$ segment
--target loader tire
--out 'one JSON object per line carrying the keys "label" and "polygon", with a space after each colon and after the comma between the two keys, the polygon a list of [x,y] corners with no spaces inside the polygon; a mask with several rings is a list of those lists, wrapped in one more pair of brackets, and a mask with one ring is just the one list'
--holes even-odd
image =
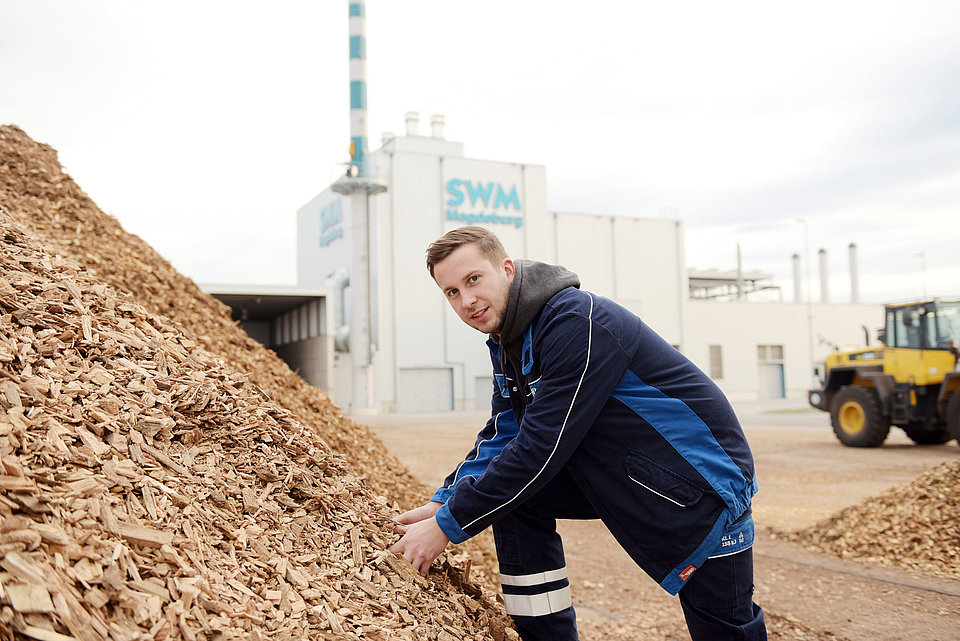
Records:
{"label": "loader tire", "polygon": [[946,428],[951,438],[957,439],[958,446],[960,443],[960,391],[954,391],[949,400],[946,407],[945,418]]}
{"label": "loader tire", "polygon": [[835,435],[846,447],[878,447],[885,441],[890,429],[890,425],[883,415],[879,398],[872,388],[853,386],[843,388],[836,393],[831,403],[831,421]]}

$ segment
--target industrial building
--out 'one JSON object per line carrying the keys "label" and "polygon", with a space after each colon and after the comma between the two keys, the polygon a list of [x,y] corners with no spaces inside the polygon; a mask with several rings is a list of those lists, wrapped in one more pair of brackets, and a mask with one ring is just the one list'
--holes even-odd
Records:
{"label": "industrial building", "polygon": [[732,400],[802,396],[813,381],[813,365],[831,349],[862,344],[864,333],[882,323],[882,307],[858,304],[856,248],[850,245],[851,303],[831,303],[827,292],[826,255],[821,253],[821,301],[801,297],[800,257],[794,256],[794,302],[769,302],[757,295],[771,288],[769,275],[744,270],[693,272],[686,267],[683,224],[681,220],[637,217],[638,212],[579,213],[550,211],[547,207],[547,169],[540,165],[467,157],[463,143],[445,139],[443,116],[432,116],[428,134],[421,134],[418,113],[407,113],[404,136],[384,135],[379,150],[368,150],[365,15],[363,1],[349,2],[349,42],[351,159],[343,175],[297,211],[297,284],[293,287],[204,287],[233,309],[233,318],[314,385],[326,389],[335,402],[350,413],[432,411],[488,407],[493,387],[484,336],[463,324],[447,304],[425,269],[425,248],[448,230],[471,223],[495,230],[511,256],[561,264],[579,274],[583,288],[622,303],[709,374]]}
{"label": "industrial building", "polygon": [[[812,365],[837,346],[863,345],[866,327],[872,336],[882,322],[881,306],[831,302],[824,286],[820,301],[800,300],[799,256],[795,258],[795,293],[791,302],[760,300],[757,293],[771,286],[768,275],[744,270],[692,272],[686,266],[682,220],[550,211],[547,207],[547,171],[545,166],[467,157],[463,143],[445,139],[443,117],[432,116],[428,133],[421,133],[418,114],[409,113],[404,135],[384,135],[380,148],[365,155],[361,194],[334,183],[297,211],[297,290],[321,296],[276,316],[269,334],[279,352],[326,350],[316,358],[290,357],[292,363],[313,363],[308,380],[324,383],[334,401],[349,411],[435,411],[488,406],[492,386],[485,337],[463,324],[449,307],[424,266],[426,246],[451,228],[474,223],[495,230],[511,256],[561,264],[579,274],[583,288],[622,303],[702,368],[734,400],[803,396],[812,381]],[[357,280],[358,201],[367,223],[365,273]],[[368,333],[358,368],[354,353],[357,331]],[[851,247],[851,300],[856,301],[856,253]],[[357,383],[371,387],[366,398],[355,395]],[[321,377],[316,364],[329,365]]]}

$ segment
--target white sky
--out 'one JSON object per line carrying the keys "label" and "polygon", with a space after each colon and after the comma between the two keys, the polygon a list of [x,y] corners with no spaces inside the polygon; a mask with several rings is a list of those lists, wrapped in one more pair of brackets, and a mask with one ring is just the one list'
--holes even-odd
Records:
{"label": "white sky", "polygon": [[[792,254],[810,255],[813,298],[819,298],[817,250],[829,251],[831,299],[849,301],[847,245],[859,245],[862,299],[870,303],[923,295],[960,296],[960,4],[954,0],[755,2],[614,2],[597,5],[504,1],[367,1],[369,139],[375,148],[383,131],[403,132],[405,111],[419,111],[424,133],[434,112],[446,115],[446,138],[464,142],[467,156],[546,165],[550,210],[683,219],[689,267],[734,269],[739,242],[745,268],[771,272],[792,301]],[[349,154],[348,1],[281,2],[150,0],[0,0],[0,119],[55,147],[66,169],[97,203],[168,258],[179,270],[200,282],[294,284],[296,210],[330,183]]]}

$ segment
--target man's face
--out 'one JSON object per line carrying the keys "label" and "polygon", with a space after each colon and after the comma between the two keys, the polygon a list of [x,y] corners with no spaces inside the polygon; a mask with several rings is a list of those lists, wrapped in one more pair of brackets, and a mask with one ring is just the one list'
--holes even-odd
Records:
{"label": "man's face", "polygon": [[448,301],[461,319],[470,326],[484,333],[497,333],[501,328],[515,271],[513,261],[508,258],[496,265],[481,254],[475,244],[470,243],[459,247],[444,259],[434,265],[433,276]]}

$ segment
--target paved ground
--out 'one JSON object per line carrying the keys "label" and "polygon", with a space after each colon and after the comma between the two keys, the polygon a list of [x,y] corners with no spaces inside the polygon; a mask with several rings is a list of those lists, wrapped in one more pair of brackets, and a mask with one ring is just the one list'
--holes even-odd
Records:
{"label": "paved ground", "polygon": [[[765,534],[766,528],[795,529],[811,525],[843,508],[911,480],[940,461],[960,459],[960,448],[954,443],[943,446],[916,446],[896,427],[883,447],[874,449],[853,449],[840,446],[831,432],[828,415],[808,408],[803,401],[780,401],[737,404],[736,408],[754,452],[761,490],[753,505],[759,534],[756,546],[756,599],[781,631],[770,638],[790,639],[789,622],[794,621],[811,635],[792,638],[818,639],[942,641],[960,640],[960,580],[866,565],[813,553]],[[584,638],[614,637],[608,626],[620,627],[626,638],[685,639],[677,603],[640,572],[600,524],[593,522],[564,522],[559,526],[564,538],[570,576]],[[483,412],[436,413],[357,417],[378,432],[390,449],[419,477],[430,486],[437,486],[470,447],[485,417]]]}

